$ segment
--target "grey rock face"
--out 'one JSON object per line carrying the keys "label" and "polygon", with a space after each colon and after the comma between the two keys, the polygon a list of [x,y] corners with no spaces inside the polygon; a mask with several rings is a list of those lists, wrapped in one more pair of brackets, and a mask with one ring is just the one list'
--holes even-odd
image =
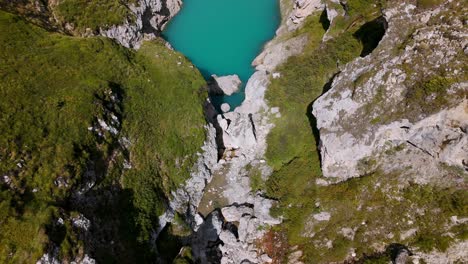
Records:
{"label": "grey rock face", "polygon": [[423,260],[427,263],[434,264],[447,263],[461,263],[466,262],[466,259],[468,259],[468,243],[466,240],[453,245],[448,248],[446,252],[442,252],[435,250],[431,252],[427,253],[420,252],[415,256],[412,257],[413,261],[414,262],[418,261],[419,263],[423,262],[418,260]]}
{"label": "grey rock face", "polygon": [[[408,166],[407,174],[418,171],[416,181],[425,182],[441,175],[441,163],[465,169],[468,158],[467,140],[468,112],[467,103],[463,95],[468,95],[468,84],[464,81],[444,82],[438,83],[445,92],[444,103],[437,107],[436,94],[425,97],[426,102],[433,101],[431,109],[423,111],[419,108],[410,106],[419,102],[411,98],[411,92],[420,85],[435,80],[458,79],[466,62],[466,57],[460,57],[468,43],[466,38],[459,39],[451,36],[466,36],[468,32],[457,16],[452,16],[449,23],[438,22],[439,17],[449,11],[444,7],[424,12],[416,12],[414,5],[402,4],[385,11],[385,17],[388,22],[387,32],[377,48],[368,56],[356,60],[346,65],[333,81],[331,89],[317,100],[313,106],[313,113],[317,120],[317,125],[320,130],[320,147],[323,175],[333,181],[340,181],[365,174],[380,165],[386,172]],[[392,151],[403,147],[405,151]],[[445,76],[439,78],[442,71]],[[429,50],[433,51],[427,56]]]}
{"label": "grey rock face", "polygon": [[305,44],[307,43],[307,35],[302,35],[289,39],[285,41],[277,42],[273,42],[269,43],[265,49],[255,59],[252,64],[252,65],[256,67],[256,70],[261,70],[272,71],[278,65],[286,61],[286,59],[290,57],[301,53]]}
{"label": "grey rock face", "polygon": [[221,76],[219,77],[215,75],[211,75],[214,80],[213,85],[212,83],[209,87],[209,92],[212,94],[221,95],[225,95],[229,96],[239,91],[239,89],[242,83],[240,79],[237,75],[233,75]]}
{"label": "grey rock face", "polygon": [[117,25],[107,29],[100,29],[100,35],[114,39],[119,43],[125,47],[138,49],[144,39],[153,39],[161,32],[168,21],[177,14],[180,9],[182,4],[182,0],[139,0],[136,5],[131,4],[130,8],[135,17],[135,21],[126,20],[122,25]]}
{"label": "grey rock face", "polygon": [[174,192],[172,193],[173,198],[170,202],[170,208],[167,214],[169,214],[169,219],[171,219],[173,215],[171,217],[171,211],[177,211],[192,217],[191,224],[192,228],[197,228],[197,223],[195,216],[197,214],[197,208],[202,198],[204,189],[208,181],[211,181],[212,175],[211,171],[217,168],[217,155],[216,132],[214,126],[210,124],[206,126],[207,138],[202,148],[202,152],[199,154],[199,158],[192,171],[190,179],[182,186]]}
{"label": "grey rock face", "polygon": [[288,28],[289,31],[295,30],[295,29],[299,28],[306,18],[314,12],[319,10],[323,10],[323,7],[322,0],[295,0],[294,3],[294,8],[288,19],[286,24]]}
{"label": "grey rock face", "polygon": [[242,217],[242,216],[247,214],[249,215],[253,215],[254,211],[252,210],[254,209],[245,205],[237,206],[232,205],[234,206],[230,206],[222,208],[221,211],[226,221],[231,222],[239,222]]}

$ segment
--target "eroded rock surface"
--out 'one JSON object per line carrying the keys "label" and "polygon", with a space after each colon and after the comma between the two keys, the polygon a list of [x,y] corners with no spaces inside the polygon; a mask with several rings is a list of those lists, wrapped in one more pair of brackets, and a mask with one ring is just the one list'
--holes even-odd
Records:
{"label": "eroded rock surface", "polygon": [[313,113],[317,120],[317,125],[320,130],[320,146],[323,175],[331,181],[341,181],[368,173],[379,166],[389,171],[406,167],[408,173],[417,172],[420,177],[415,180],[423,182],[443,174],[440,163],[467,170],[468,150],[467,145],[468,107],[465,99],[468,94],[468,84],[465,80],[463,68],[467,61],[466,52],[468,32],[460,17],[452,14],[450,18],[447,17],[449,10],[447,6],[424,12],[417,12],[416,7],[409,4],[402,4],[385,12],[385,18],[388,22],[387,32],[377,48],[369,56],[359,58],[345,66],[333,81],[331,89],[316,101],[313,106]]}
{"label": "eroded rock surface", "polygon": [[133,48],[138,49],[140,46],[142,41],[146,39],[153,39],[162,31],[167,22],[179,12],[182,4],[182,0],[140,0],[135,4],[130,4],[129,7],[135,16],[136,22],[129,19],[120,25],[116,25],[108,29],[100,29],[100,35],[115,39],[120,44],[128,48]]}
{"label": "eroded rock surface", "polygon": [[299,28],[306,18],[314,12],[323,10],[323,5],[322,0],[295,0],[294,3],[294,7],[292,12],[289,16],[288,20],[286,24],[288,28],[289,31],[295,30],[295,29]]}

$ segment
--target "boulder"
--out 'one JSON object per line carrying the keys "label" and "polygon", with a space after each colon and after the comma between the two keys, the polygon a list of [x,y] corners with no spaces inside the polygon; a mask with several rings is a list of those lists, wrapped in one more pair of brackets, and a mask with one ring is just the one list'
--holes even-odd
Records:
{"label": "boulder", "polygon": [[240,79],[237,75],[233,75],[223,76],[219,77],[215,75],[212,75],[213,81],[209,86],[209,92],[210,94],[219,95],[225,95],[229,96],[236,92],[238,92],[242,83]]}
{"label": "boulder", "polygon": [[230,105],[228,103],[224,103],[221,105],[221,109],[223,113],[229,112],[230,110]]}
{"label": "boulder", "polygon": [[238,222],[241,218],[242,216],[247,214],[252,216],[254,212],[253,208],[244,205],[238,206],[232,205],[234,206],[225,207],[221,209],[222,214],[227,222]]}

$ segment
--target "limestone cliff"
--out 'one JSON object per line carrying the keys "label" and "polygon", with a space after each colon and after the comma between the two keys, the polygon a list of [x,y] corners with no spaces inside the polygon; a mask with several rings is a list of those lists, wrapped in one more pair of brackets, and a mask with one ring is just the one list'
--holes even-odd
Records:
{"label": "limestone cliff", "polygon": [[140,0],[135,4],[130,4],[130,8],[136,20],[128,19],[122,24],[113,26],[111,28],[99,30],[101,35],[117,40],[123,46],[131,48],[139,48],[143,39],[152,39],[159,35],[168,21],[177,14],[180,9],[182,4],[182,0]]}
{"label": "limestone cliff", "polygon": [[[405,169],[405,173],[415,175],[414,180],[423,182],[445,178],[443,166],[453,166],[465,171],[468,167],[468,136],[466,129],[468,120],[466,71],[467,57],[468,32],[464,24],[462,15],[467,9],[459,4],[448,4],[430,11],[419,12],[412,4],[402,4],[385,11],[383,18],[389,23],[384,37],[377,47],[370,55],[357,59],[343,67],[333,80],[330,90],[314,102],[313,111],[320,134],[320,146],[323,176],[333,181],[340,181],[363,175],[381,166],[387,171]],[[401,150],[385,154],[396,148]],[[453,9],[461,9],[454,13]]]}
{"label": "limestone cliff", "polygon": [[[270,253],[274,263],[359,263],[374,262],[452,263],[466,260],[466,239],[460,231],[466,224],[467,213],[461,204],[466,204],[466,186],[465,182],[467,165],[467,101],[468,89],[466,72],[467,56],[466,6],[460,1],[329,1],[283,5],[294,11],[291,16],[283,16],[284,24],[277,32],[286,32],[288,23],[294,31],[265,46],[266,50],[256,59],[257,69],[271,73],[264,91],[268,107],[276,111],[268,121],[273,124],[266,138],[266,160],[272,171],[264,182],[267,195],[278,200],[274,211],[281,216],[283,221],[276,229],[263,238],[261,247]],[[306,9],[316,11],[298,20]],[[280,62],[272,67],[265,67],[262,62]],[[293,56],[283,60],[279,54],[289,54]],[[445,205],[445,198],[453,202]],[[315,4],[315,9],[306,4]],[[273,251],[270,243],[276,244]],[[273,52],[267,47],[275,47]]]}

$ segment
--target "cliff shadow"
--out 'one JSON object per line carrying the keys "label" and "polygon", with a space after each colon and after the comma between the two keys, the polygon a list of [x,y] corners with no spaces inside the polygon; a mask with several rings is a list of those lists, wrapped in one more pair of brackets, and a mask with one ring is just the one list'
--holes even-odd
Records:
{"label": "cliff shadow", "polygon": [[329,29],[330,25],[331,24],[329,19],[328,18],[327,10],[325,7],[324,9],[320,16],[319,21],[322,25],[323,28],[326,32]]}
{"label": "cliff shadow", "polygon": [[[318,98],[330,90],[332,86],[332,84],[334,80],[340,73],[341,72],[337,72],[331,77],[327,83],[323,86],[321,95],[319,96],[315,99],[307,106],[306,111],[306,115],[309,121],[309,125],[311,129],[312,135],[313,135],[315,140],[316,149],[320,154],[320,132],[318,128],[317,127],[317,122],[316,117],[312,114],[313,106],[313,105]],[[320,166],[322,163],[322,159],[321,155],[317,155],[319,156]]]}
{"label": "cliff shadow", "polygon": [[370,54],[378,45],[385,34],[388,27],[388,24],[386,20],[383,16],[381,16],[371,21],[366,23],[360,28],[352,35],[362,43],[363,47],[360,56],[364,57]]}
{"label": "cliff shadow", "polygon": [[408,256],[412,256],[413,254],[408,248],[408,247],[402,244],[396,243],[391,243],[384,249],[386,250],[381,252],[368,255],[364,254],[363,258],[358,263],[388,263],[390,262],[394,264],[400,263],[402,259],[403,260]]}
{"label": "cliff shadow", "polygon": [[88,191],[78,200],[73,201],[72,209],[79,212],[89,219],[91,224],[87,231],[79,233],[80,239],[83,242],[84,252],[93,257],[99,263],[146,263],[155,257],[155,253],[151,249],[148,243],[143,243],[138,240],[139,229],[138,225],[135,221],[138,215],[137,209],[133,206],[134,192],[130,189],[123,189],[117,185],[112,185],[102,188],[98,188]]}
{"label": "cliff shadow", "polygon": [[[317,127],[317,121],[315,117],[312,113],[313,107],[315,100],[312,102],[307,106],[306,113],[306,115],[309,121],[309,126],[310,124],[311,131],[314,137],[316,150],[319,152],[320,150],[320,133],[318,128]],[[321,156],[319,155],[320,165],[321,163]]]}

